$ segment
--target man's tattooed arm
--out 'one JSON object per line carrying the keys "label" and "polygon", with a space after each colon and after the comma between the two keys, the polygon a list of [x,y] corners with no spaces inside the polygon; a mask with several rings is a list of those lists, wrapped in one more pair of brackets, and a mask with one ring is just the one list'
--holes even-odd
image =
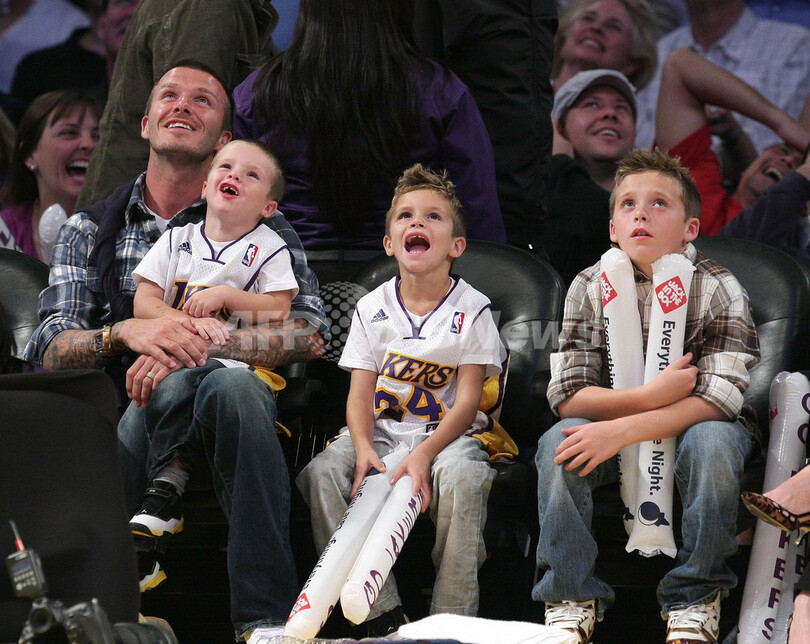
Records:
{"label": "man's tattooed arm", "polygon": [[94,350],[95,344],[94,338],[95,330],[64,330],[54,337],[44,353],[42,363],[43,367],[53,370],[60,369],[103,368],[109,360],[98,356]]}
{"label": "man's tattooed arm", "polygon": [[299,318],[278,326],[264,325],[245,328],[231,331],[229,340],[222,346],[209,346],[209,357],[219,357],[239,360],[248,364],[264,367],[274,367],[291,363],[308,361],[322,356],[325,348],[322,335],[304,320]]}

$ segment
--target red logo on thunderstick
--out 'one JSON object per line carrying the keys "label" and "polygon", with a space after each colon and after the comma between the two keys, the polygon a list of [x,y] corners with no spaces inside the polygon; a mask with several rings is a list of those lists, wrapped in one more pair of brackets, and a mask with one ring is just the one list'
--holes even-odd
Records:
{"label": "red logo on thunderstick", "polygon": [[656,295],[664,313],[668,313],[684,305],[687,301],[687,295],[680,278],[676,276],[666,281],[655,289]]}
{"label": "red logo on thunderstick", "polygon": [[609,281],[605,272],[601,273],[601,288],[602,302],[603,308],[610,302],[617,297],[617,292]]}
{"label": "red logo on thunderstick", "polygon": [[291,611],[288,621],[294,617],[299,611],[308,609],[312,608],[305,593],[302,593],[299,597]]}

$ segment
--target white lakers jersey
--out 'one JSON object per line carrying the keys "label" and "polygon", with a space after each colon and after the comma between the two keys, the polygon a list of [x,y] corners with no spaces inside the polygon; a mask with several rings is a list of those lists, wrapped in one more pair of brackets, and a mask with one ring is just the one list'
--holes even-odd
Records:
{"label": "white lakers jersey", "polygon": [[[455,402],[458,366],[464,364],[486,364],[486,377],[501,374],[507,356],[491,314],[489,299],[455,275],[454,281],[446,296],[432,312],[420,318],[407,310],[399,297],[397,277],[380,286],[359,300],[339,366],[349,370],[357,368],[373,371],[378,374],[375,396],[375,437],[395,445],[399,440],[433,429]],[[480,410],[467,434],[474,435],[490,428],[491,420]]]}
{"label": "white lakers jersey", "polygon": [[[137,284],[142,278],[154,282],[164,290],[164,302],[176,309],[182,309],[185,302],[194,292],[213,286],[228,285],[247,292],[259,294],[293,289],[293,298],[299,289],[292,268],[294,262],[291,252],[278,234],[261,223],[247,235],[233,241],[217,242],[205,237],[205,221],[171,229],[162,235],[132,273]],[[220,311],[218,317],[225,322],[229,322],[232,312]]]}

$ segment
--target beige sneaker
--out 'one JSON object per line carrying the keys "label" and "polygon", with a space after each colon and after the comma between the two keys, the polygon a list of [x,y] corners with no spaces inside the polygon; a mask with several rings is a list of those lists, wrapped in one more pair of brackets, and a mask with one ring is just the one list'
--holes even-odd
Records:
{"label": "beige sneaker", "polygon": [[711,602],[691,605],[685,608],[671,611],[667,617],[667,644],[690,644],[703,643],[716,644],[719,638],[720,592],[717,592]]}
{"label": "beige sneaker", "polygon": [[596,621],[596,603],[594,599],[586,601],[577,601],[565,600],[561,602],[545,602],[545,624],[569,631],[578,636],[580,644],[586,644],[590,641],[593,634]]}

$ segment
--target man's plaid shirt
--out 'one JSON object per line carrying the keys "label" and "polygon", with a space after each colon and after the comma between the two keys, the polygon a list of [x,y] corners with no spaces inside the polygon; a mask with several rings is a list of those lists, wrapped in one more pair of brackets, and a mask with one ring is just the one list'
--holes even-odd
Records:
{"label": "man's plaid shirt", "polygon": [[[112,322],[109,302],[103,291],[97,267],[89,265],[88,260],[95,244],[98,228],[85,212],[76,212],[63,226],[53,250],[48,287],[39,295],[40,324],[26,347],[25,359],[40,364],[46,348],[57,334],[66,329],[95,329]],[[135,182],[126,212],[126,224],[116,237],[116,274],[121,284],[122,292],[134,294],[136,285],[132,277],[133,270],[161,235],[153,214],[149,212],[143,200],[144,173]],[[276,213],[267,222],[282,238],[289,247],[295,260],[294,272],[299,284],[299,292],[292,302],[291,316],[303,317],[327,338],[328,330],[319,291],[317,278],[309,267],[299,238],[282,214]],[[206,202],[201,200],[176,214],[170,222],[169,226],[178,226],[203,220],[206,210]]]}

